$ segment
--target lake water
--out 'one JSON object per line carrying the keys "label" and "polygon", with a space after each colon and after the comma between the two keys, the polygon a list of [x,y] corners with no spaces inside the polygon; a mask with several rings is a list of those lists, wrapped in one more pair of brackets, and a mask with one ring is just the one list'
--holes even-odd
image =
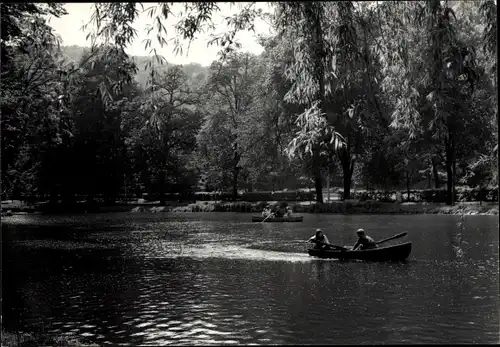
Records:
{"label": "lake water", "polygon": [[[3,323],[6,330],[41,331],[46,334],[78,336],[81,340],[100,344],[131,345],[288,344],[488,343],[499,343],[499,247],[498,216],[467,216],[462,232],[458,226],[459,216],[438,215],[383,216],[304,215],[304,223],[252,223],[250,214],[227,213],[145,214],[116,213],[53,217],[38,215],[11,216],[2,219],[3,289]],[[387,244],[412,240],[412,252],[406,263],[370,263],[315,259],[307,256],[307,240],[316,228],[322,228],[332,243],[352,245],[356,241],[355,230],[362,227],[377,241],[406,230],[408,236]]]}

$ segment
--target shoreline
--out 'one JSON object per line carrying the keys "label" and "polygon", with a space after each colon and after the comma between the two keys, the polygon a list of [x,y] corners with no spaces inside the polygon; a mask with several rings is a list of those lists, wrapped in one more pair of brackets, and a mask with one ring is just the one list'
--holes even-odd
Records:
{"label": "shoreline", "polygon": [[[158,203],[118,203],[114,205],[91,205],[79,204],[72,206],[40,204],[36,205],[30,205],[17,202],[2,203],[2,217],[15,215],[32,214],[49,214],[86,213],[106,213],[121,212],[140,213],[181,212],[239,212],[260,214],[265,204],[277,205],[279,202],[263,202],[253,203],[241,201],[231,202],[199,201],[195,202],[171,202],[165,206]],[[372,201],[336,201],[331,203],[317,204],[313,202],[297,203],[290,202],[289,205],[295,214],[306,213],[333,214],[395,214],[399,215],[412,214],[495,215],[499,214],[499,202],[476,202],[458,203],[453,206],[449,206],[444,204],[428,203],[388,203]]]}

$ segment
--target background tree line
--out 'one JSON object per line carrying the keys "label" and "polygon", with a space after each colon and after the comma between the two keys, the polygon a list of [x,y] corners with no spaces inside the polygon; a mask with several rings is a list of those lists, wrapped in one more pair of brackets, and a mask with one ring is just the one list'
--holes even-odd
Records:
{"label": "background tree line", "polygon": [[[187,194],[201,189],[231,192],[234,199],[238,190],[269,190],[315,187],[317,202],[323,202],[323,187],[333,185],[342,186],[347,200],[353,185],[370,189],[408,188],[419,183],[437,188],[446,186],[448,203],[455,203],[455,184],[498,186],[498,129],[496,61],[496,5],[493,1],[359,2],[277,2],[271,17],[276,35],[259,39],[265,51],[258,56],[240,51],[231,29],[217,40],[223,48],[221,58],[206,68],[193,63],[183,67],[161,62],[161,57],[128,57],[123,49],[135,34],[127,29],[138,13],[138,3],[96,3],[102,17],[95,17],[97,28],[113,24],[113,31],[101,31],[114,38],[85,50],[75,47],[61,47],[46,19],[46,15],[63,16],[66,12],[60,4],[2,4],[1,70],[2,198],[47,199],[72,203],[78,200],[114,202],[120,197],[149,193],[164,201],[166,193]],[[190,6],[190,15],[200,18],[196,25],[181,19],[176,29],[188,39],[217,9],[213,2]],[[248,6],[232,19],[236,30],[249,29],[259,12]],[[163,21],[168,12],[160,11]]]}

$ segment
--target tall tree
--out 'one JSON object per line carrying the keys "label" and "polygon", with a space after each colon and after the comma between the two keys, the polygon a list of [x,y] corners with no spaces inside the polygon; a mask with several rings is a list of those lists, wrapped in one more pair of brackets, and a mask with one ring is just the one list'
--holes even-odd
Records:
{"label": "tall tree", "polygon": [[59,54],[59,42],[44,16],[50,14],[58,17],[66,14],[61,5],[23,4],[1,4],[2,23],[1,44],[1,84],[2,94],[1,98],[2,168],[2,196],[19,198],[23,195],[35,193],[38,186],[38,172],[40,168],[41,152],[44,148],[62,144],[61,136],[71,128],[66,119],[64,96],[65,90],[63,75],[67,72]]}
{"label": "tall tree", "polygon": [[[122,54],[119,50],[109,47],[110,52],[103,52],[100,59],[83,67],[80,86],[75,94],[73,102],[75,127],[75,136],[73,150],[73,165],[75,177],[79,182],[77,186],[80,194],[86,195],[89,202],[94,201],[97,195],[102,195],[107,203],[114,203],[123,183],[125,168],[125,152],[124,135],[121,128],[122,110],[118,101],[124,98],[134,98],[138,91],[138,86],[125,83],[121,90],[110,88],[114,83],[122,78],[122,71],[119,66],[133,66],[127,56]],[[99,90],[105,91],[106,97],[111,101],[106,104],[102,99]],[[83,63],[93,52],[89,52],[81,58]]]}
{"label": "tall tree", "polygon": [[383,67],[384,75],[382,86],[391,97],[394,107],[391,126],[408,130],[410,139],[421,136],[425,131],[429,131],[433,139],[443,146],[443,155],[447,176],[448,204],[454,204],[454,188],[456,177],[457,147],[458,139],[466,133],[465,123],[469,113],[469,105],[472,98],[477,75],[476,70],[476,57],[473,49],[457,36],[454,11],[445,3],[441,4],[438,0],[424,2],[398,3],[394,6],[384,5],[380,7],[382,23],[387,27],[381,31],[387,34],[393,32],[391,41],[381,41],[380,59]]}
{"label": "tall tree", "polygon": [[[318,2],[280,2],[278,6],[275,22],[275,26],[279,29],[279,36],[294,48],[294,60],[287,69],[286,75],[293,83],[291,88],[285,97],[286,101],[306,105],[306,110],[296,116],[296,122],[299,129],[295,137],[290,143],[289,152],[292,157],[298,152],[307,152],[311,157],[317,202],[323,203],[322,180],[321,169],[324,163],[321,153],[332,144],[336,148],[340,147],[342,138],[327,120],[325,110],[325,97],[332,91],[325,87],[335,74],[331,70],[334,56],[333,51],[333,36],[335,28],[330,20],[332,11],[335,11],[335,7],[332,3]],[[338,8],[343,8],[344,4],[340,4]]]}
{"label": "tall tree", "polygon": [[165,193],[187,192],[192,189],[196,182],[195,173],[188,168],[189,156],[194,149],[196,134],[200,126],[199,105],[199,94],[188,82],[188,78],[180,66],[171,66],[163,73],[157,76],[153,69],[148,88],[145,93],[127,106],[128,112],[123,124],[128,134],[127,142],[132,161],[134,175],[136,176],[136,182],[146,188],[149,193],[159,197],[161,203],[165,203]]}
{"label": "tall tree", "polygon": [[245,169],[245,163],[249,168],[252,164],[247,161],[263,137],[263,126],[259,120],[260,114],[258,104],[260,95],[257,83],[261,74],[262,69],[256,57],[250,54],[232,53],[228,57],[226,62],[214,62],[211,67],[212,71],[208,83],[208,92],[213,96],[208,100],[205,120],[199,136],[199,142],[207,156],[216,161],[208,165],[214,167],[215,162],[219,162],[222,167],[230,174],[230,179],[233,199],[236,200],[240,175]]}

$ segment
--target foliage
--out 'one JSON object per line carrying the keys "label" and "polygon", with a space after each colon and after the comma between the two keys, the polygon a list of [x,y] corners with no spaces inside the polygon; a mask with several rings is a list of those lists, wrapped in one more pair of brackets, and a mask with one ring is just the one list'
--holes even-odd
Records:
{"label": "foliage", "polygon": [[262,65],[256,57],[245,54],[230,54],[225,62],[214,62],[211,67],[211,73],[208,80],[207,89],[212,96],[206,103],[204,122],[198,137],[199,150],[203,158],[204,169],[208,172],[209,184],[217,189],[224,189],[231,186],[234,194],[237,190],[238,184],[241,177],[253,177],[253,182],[259,174],[259,170],[265,169],[265,159],[260,166],[255,164],[260,162],[263,155],[269,154],[266,148],[268,134],[264,125],[268,123],[266,115],[262,113],[261,100],[261,94],[258,90],[259,86],[259,77],[262,73]]}
{"label": "foliage", "polygon": [[150,86],[145,93],[134,100],[127,106],[127,112],[122,125],[128,135],[126,140],[131,161],[133,181],[151,191],[157,191],[160,195],[160,199],[164,199],[164,193],[169,192],[189,191],[196,182],[196,173],[188,167],[189,157],[195,146],[195,137],[200,125],[200,119],[197,107],[199,96],[189,85],[187,76],[180,67],[173,66],[161,75],[152,75]]}
{"label": "foliage", "polygon": [[67,90],[63,77],[67,72],[61,61],[58,41],[43,16],[48,13],[59,16],[66,12],[60,5],[24,4],[3,4],[1,8],[2,14],[2,34],[1,87],[2,91],[1,102],[2,118],[1,122],[2,142],[2,195],[18,196],[36,194],[38,185],[38,173],[47,151],[56,150],[71,133],[68,119],[65,98]]}
{"label": "foliage", "polygon": [[[353,194],[353,199],[361,201],[369,201],[388,202],[392,203],[396,201],[396,194],[399,193],[405,198],[402,199],[406,202],[416,202],[441,203],[445,203],[447,199],[447,189],[432,189],[416,190],[412,189],[407,192],[396,190],[373,190],[359,191]],[[498,201],[498,187],[480,188],[475,188],[461,187],[457,189],[457,194],[461,202],[471,202],[484,201],[491,202]],[[405,194],[409,192],[409,196]]]}
{"label": "foliage", "polygon": [[[238,51],[237,31],[252,30],[256,18],[263,15],[252,3],[243,5],[236,15],[226,18],[229,30],[212,36],[211,43],[221,46],[221,57],[208,68],[192,64],[176,67],[159,57],[150,38],[145,43],[150,57],[129,57],[124,50],[135,36],[133,25],[142,9],[152,21],[149,33],[156,33],[158,44],[172,43],[181,54],[183,38],[191,42],[202,29],[213,33],[214,15],[220,11],[219,3],[163,3],[143,10],[138,3],[96,3],[89,36],[92,45],[87,51],[72,46],[61,51],[57,40],[44,16],[66,14],[61,4],[2,4],[1,68],[2,198],[50,199],[67,203],[104,199],[110,204],[120,196],[141,196],[144,192],[161,200],[193,198],[201,176],[206,179],[205,190],[231,191],[229,198],[244,199],[263,200],[273,197],[253,190],[316,188],[316,200],[322,202],[324,180],[343,186],[345,200],[350,198],[352,185],[386,190],[406,188],[407,197],[414,199],[413,186],[433,183],[437,187],[446,182],[446,192],[418,193],[421,200],[445,199],[451,205],[457,198],[476,199],[454,187],[458,181],[477,188],[498,184],[498,128],[496,64],[496,7],[495,1],[465,2],[431,0],[410,2],[275,2],[272,25],[278,34],[259,39],[265,50],[259,57]],[[164,21],[178,13],[174,35],[167,37]],[[286,193],[277,200],[298,199],[293,193]]]}

